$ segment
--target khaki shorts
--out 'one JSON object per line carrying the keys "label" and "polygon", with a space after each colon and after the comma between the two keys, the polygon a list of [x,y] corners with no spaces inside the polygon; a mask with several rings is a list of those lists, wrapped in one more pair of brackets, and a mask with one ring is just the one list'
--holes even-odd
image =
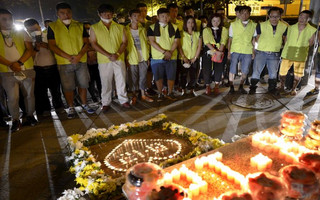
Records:
{"label": "khaki shorts", "polygon": [[282,59],[279,73],[281,77],[282,76],[286,76],[288,72],[288,71],[291,67],[293,64],[294,70],[294,75],[298,77],[302,77],[304,76],[305,62],[301,62],[293,61],[285,59]]}

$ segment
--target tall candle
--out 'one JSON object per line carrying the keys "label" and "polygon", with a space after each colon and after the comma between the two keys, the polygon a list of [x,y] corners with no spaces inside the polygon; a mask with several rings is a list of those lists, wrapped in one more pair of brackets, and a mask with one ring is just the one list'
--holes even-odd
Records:
{"label": "tall candle", "polygon": [[165,173],[164,176],[164,183],[165,185],[173,183],[172,182],[172,175],[169,173]]}
{"label": "tall candle", "polygon": [[202,170],[203,168],[203,163],[201,159],[197,158],[195,161],[195,168],[198,170]]}
{"label": "tall candle", "polygon": [[194,197],[199,195],[199,185],[195,184],[190,184],[189,189],[189,191],[191,191],[192,195],[193,199]]}
{"label": "tall candle", "polygon": [[173,169],[172,173],[171,171],[172,178],[174,182],[178,182],[180,179],[180,171],[176,169]]}

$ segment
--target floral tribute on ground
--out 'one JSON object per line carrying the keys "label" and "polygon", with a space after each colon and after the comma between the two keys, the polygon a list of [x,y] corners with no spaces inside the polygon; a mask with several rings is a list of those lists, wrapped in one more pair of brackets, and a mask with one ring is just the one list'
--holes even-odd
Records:
{"label": "floral tribute on ground", "polygon": [[163,114],[160,114],[149,120],[122,124],[118,126],[113,125],[107,129],[103,128],[97,129],[90,129],[84,135],[76,134],[72,135],[68,139],[70,151],[70,155],[67,159],[71,165],[69,171],[75,175],[75,180],[77,187],[72,190],[65,190],[59,200],[72,199],[79,199],[84,195],[88,195],[92,198],[97,199],[110,199],[121,194],[121,186],[125,183],[124,175],[118,178],[114,178],[106,174],[101,168],[101,163],[97,161],[88,147],[120,138],[155,129],[160,128],[167,134],[171,134],[177,137],[185,139],[196,147],[186,155],[179,155],[174,158],[170,158],[160,163],[161,168],[167,167],[191,158],[220,147],[224,145],[224,142],[218,139],[214,139],[203,133],[180,125],[172,122],[168,122],[167,116]]}

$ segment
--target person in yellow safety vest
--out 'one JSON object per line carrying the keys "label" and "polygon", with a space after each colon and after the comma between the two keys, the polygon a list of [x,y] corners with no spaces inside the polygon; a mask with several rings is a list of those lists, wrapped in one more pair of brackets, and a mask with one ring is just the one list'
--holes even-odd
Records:
{"label": "person in yellow safety vest", "polygon": [[33,126],[37,124],[37,120],[33,116],[35,109],[34,86],[35,72],[33,68],[33,61],[32,57],[33,51],[32,40],[28,34],[24,31],[20,31],[14,30],[13,23],[13,17],[10,11],[1,8],[0,12],[0,73],[1,83],[7,95],[8,103],[8,108],[12,118],[12,122],[11,131],[14,132],[20,130],[21,124],[20,125],[19,100],[19,87],[22,91],[27,113],[27,118],[24,124]]}
{"label": "person in yellow safety vest", "polygon": [[229,93],[232,94],[235,92],[233,83],[234,81],[234,77],[237,71],[237,67],[239,62],[241,63],[241,73],[242,73],[240,82],[239,91],[242,94],[247,94],[247,91],[243,87],[244,82],[246,79],[252,59],[254,59],[254,38],[256,35],[256,23],[255,23],[249,19],[251,10],[250,6],[241,6],[239,11],[240,13],[240,20],[237,20],[231,23],[229,30],[228,57],[231,61],[230,67],[229,78],[230,89]]}
{"label": "person in yellow safety vest", "polygon": [[277,74],[279,66],[280,60],[280,50],[282,46],[285,35],[287,31],[287,25],[280,21],[281,15],[281,9],[277,7],[273,7],[268,10],[268,14],[269,20],[268,20],[257,25],[256,29],[257,35],[256,40],[258,43],[253,66],[253,74],[251,78],[251,82],[249,94],[255,94],[257,86],[256,86],[260,79],[260,76],[265,66],[267,67],[269,76],[268,85],[269,83],[268,92],[273,94],[277,93],[276,87],[277,83]]}
{"label": "person in yellow safety vest", "polygon": [[177,58],[177,49],[180,37],[180,33],[177,26],[169,22],[169,13],[168,9],[164,8],[160,8],[157,12],[159,21],[148,28],[147,34],[149,41],[151,45],[151,57],[152,55],[151,63],[151,67],[153,72],[157,87],[158,91],[158,101],[162,101],[164,97],[162,92],[165,73],[167,77],[168,93],[167,98],[171,100],[177,100],[173,92],[173,88],[176,76]]}
{"label": "person in yellow safety vest", "polygon": [[[315,62],[316,67],[315,80],[315,87],[308,92],[307,92],[306,96],[318,95],[319,94],[320,82],[320,49],[318,46],[318,51],[316,57],[317,55],[317,62]],[[318,43],[320,43],[320,27],[318,30]]]}
{"label": "person in yellow safety vest", "polygon": [[[147,30],[148,30],[149,26],[154,23],[152,20],[148,20],[147,17],[147,10],[148,12],[147,5],[144,3],[138,3],[136,6],[136,10],[137,8],[140,12],[140,17],[139,21],[143,27]],[[146,83],[146,87],[147,87],[145,91],[146,94],[151,96],[155,96],[157,93],[152,88],[152,82],[153,76],[152,71],[150,65],[151,64],[148,64],[147,78]],[[147,62],[149,63],[151,62]]]}
{"label": "person in yellow safety vest", "polygon": [[63,89],[67,103],[69,107],[67,116],[70,120],[76,116],[76,112],[74,106],[74,91],[77,86],[83,109],[89,114],[93,114],[95,111],[87,105],[87,89],[89,85],[89,73],[87,67],[87,55],[86,53],[89,47],[88,34],[82,23],[79,22],[72,19],[72,13],[71,6],[65,2],[56,4],[56,10],[58,18],[56,21],[49,24],[47,37],[48,39],[49,48],[54,52],[57,63]]}
{"label": "person in yellow safety vest", "polygon": [[[194,97],[199,95],[194,91],[196,82],[197,68],[198,58],[199,58],[202,46],[202,39],[200,33],[196,28],[196,21],[194,17],[190,15],[185,17],[184,22],[184,30],[181,36],[181,48],[179,48],[181,59],[182,62],[183,60],[183,67],[181,71],[180,84],[182,88],[182,96],[186,94],[186,84],[190,90],[191,88],[191,93]],[[189,74],[190,80],[191,81],[187,83],[188,76]]]}
{"label": "person in yellow safety vest", "polygon": [[102,110],[105,114],[110,108],[110,105],[112,101],[112,87],[113,79],[115,80],[116,88],[119,101],[122,107],[129,108],[131,107],[128,101],[127,93],[126,88],[126,69],[125,64],[124,53],[128,43],[126,31],[124,26],[116,23],[112,19],[114,12],[114,7],[108,4],[101,4],[98,8],[98,14],[100,18],[99,22],[91,26],[90,35],[90,42],[92,46],[97,52],[98,65],[101,79],[102,89]]}
{"label": "person in yellow safety vest", "polygon": [[150,46],[149,46],[146,34],[146,29],[139,23],[140,13],[139,9],[134,9],[129,11],[129,18],[132,22],[126,26],[126,30],[128,41],[128,45],[126,51],[127,56],[126,59],[129,65],[127,69],[128,71],[128,80],[130,88],[133,94],[132,104],[135,104],[136,100],[140,88],[141,96],[141,100],[148,102],[153,102],[153,99],[147,96],[145,92],[149,57],[150,52],[149,50]]}
{"label": "person in yellow safety vest", "polygon": [[196,18],[195,18],[195,14],[194,9],[190,6],[185,6],[184,9],[183,7],[184,17],[189,16],[190,16],[194,17],[196,22],[196,30],[199,31],[200,31],[201,27],[201,20],[200,20]]}
{"label": "person in yellow safety vest", "polygon": [[305,63],[307,59],[309,47],[313,45],[315,36],[316,28],[313,27],[308,23],[312,17],[312,12],[308,10],[304,10],[299,14],[298,23],[295,24],[289,27],[286,39],[286,42],[281,55],[282,60],[279,73],[280,77],[280,93],[285,93],[284,87],[287,73],[293,64],[294,70],[294,79],[292,89],[290,93],[293,96],[297,94],[296,89],[301,79],[304,75]]}

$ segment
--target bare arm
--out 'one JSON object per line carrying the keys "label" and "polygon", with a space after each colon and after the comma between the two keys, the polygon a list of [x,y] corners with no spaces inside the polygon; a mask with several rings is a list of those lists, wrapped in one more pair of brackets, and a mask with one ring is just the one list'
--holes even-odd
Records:
{"label": "bare arm", "polygon": [[164,50],[155,40],[155,36],[148,36],[149,41],[151,46],[155,48],[157,50],[162,53],[163,53],[167,50]]}
{"label": "bare arm", "polygon": [[229,37],[228,44],[228,58],[230,61],[231,57],[231,51],[232,39],[233,38]]}
{"label": "bare arm", "polygon": [[309,42],[309,46],[312,46],[314,44],[315,40],[315,34],[312,34],[314,35],[310,38]]}
{"label": "bare arm", "polygon": [[31,42],[29,42],[25,41],[25,43],[24,41],[26,49],[23,54],[20,58],[19,61],[23,62],[23,63],[29,59],[33,54],[34,50],[33,52],[33,47]]}
{"label": "bare arm", "polygon": [[92,28],[90,31],[90,35],[89,40],[93,49],[95,49],[95,50],[103,55],[104,55],[110,59],[111,55],[112,54],[108,52],[97,43],[97,40],[94,32]]}

